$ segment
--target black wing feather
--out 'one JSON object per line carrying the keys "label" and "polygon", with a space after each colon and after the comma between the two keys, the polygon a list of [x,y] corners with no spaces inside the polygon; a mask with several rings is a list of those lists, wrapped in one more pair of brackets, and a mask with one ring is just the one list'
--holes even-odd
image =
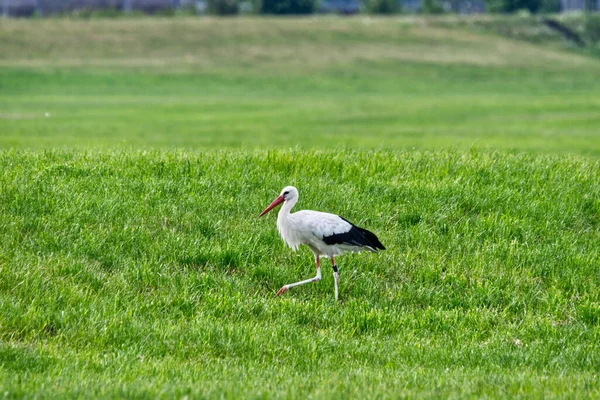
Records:
{"label": "black wing feather", "polygon": [[346,244],[355,246],[370,247],[376,251],[378,250],[386,250],[375,234],[365,229],[359,227],[342,217],[339,217],[351,225],[351,229],[346,232],[323,237],[324,242],[329,245],[342,244]]}

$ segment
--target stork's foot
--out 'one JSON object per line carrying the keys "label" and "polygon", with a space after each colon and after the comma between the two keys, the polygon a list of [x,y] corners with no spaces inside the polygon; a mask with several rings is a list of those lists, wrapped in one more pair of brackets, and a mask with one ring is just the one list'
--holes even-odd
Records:
{"label": "stork's foot", "polygon": [[288,290],[288,287],[287,286],[283,286],[277,293],[276,296],[280,296],[281,295]]}

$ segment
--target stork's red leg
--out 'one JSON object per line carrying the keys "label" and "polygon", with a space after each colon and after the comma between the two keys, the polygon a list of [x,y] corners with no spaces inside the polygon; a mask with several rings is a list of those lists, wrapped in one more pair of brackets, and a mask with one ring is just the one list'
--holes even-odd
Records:
{"label": "stork's red leg", "polygon": [[290,288],[296,286],[302,285],[308,283],[320,281],[321,279],[320,261],[318,255],[315,256],[316,268],[316,276],[313,278],[285,285],[277,292],[277,296],[281,295],[282,294]]}

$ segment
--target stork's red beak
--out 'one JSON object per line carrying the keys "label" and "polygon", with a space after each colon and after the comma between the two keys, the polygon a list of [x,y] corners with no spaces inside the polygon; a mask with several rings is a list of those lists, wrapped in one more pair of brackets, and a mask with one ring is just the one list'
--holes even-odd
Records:
{"label": "stork's red beak", "polygon": [[259,216],[259,218],[266,214],[267,213],[278,205],[285,201],[284,197],[282,196],[278,196]]}

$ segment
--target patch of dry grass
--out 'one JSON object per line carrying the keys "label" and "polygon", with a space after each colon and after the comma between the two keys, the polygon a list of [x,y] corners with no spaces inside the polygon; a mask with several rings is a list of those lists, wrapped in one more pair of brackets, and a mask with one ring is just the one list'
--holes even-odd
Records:
{"label": "patch of dry grass", "polygon": [[409,17],[387,18],[358,17],[354,18],[315,18],[301,19],[265,19],[247,18],[225,19],[203,18],[94,20],[90,21],[60,19],[40,20],[4,20],[0,22],[0,66],[21,67],[125,67],[206,71],[214,69],[244,69],[303,70],[307,68],[321,70],[356,62],[386,60],[434,63],[524,67],[539,66],[556,69],[577,68],[588,68],[596,64],[596,60],[552,48],[545,48],[526,43],[489,35],[480,35],[468,30],[437,26],[426,20]]}

